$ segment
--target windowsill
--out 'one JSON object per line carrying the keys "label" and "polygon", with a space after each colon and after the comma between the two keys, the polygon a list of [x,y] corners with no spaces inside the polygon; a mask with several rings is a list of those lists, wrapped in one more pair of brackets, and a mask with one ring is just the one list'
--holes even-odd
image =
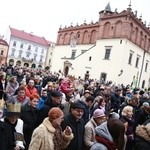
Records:
{"label": "windowsill", "polygon": [[102,60],[111,60],[109,59],[103,58],[105,59]]}

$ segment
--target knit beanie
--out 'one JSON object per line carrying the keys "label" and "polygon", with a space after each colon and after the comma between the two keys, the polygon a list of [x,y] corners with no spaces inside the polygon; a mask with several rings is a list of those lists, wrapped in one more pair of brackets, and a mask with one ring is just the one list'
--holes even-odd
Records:
{"label": "knit beanie", "polygon": [[58,118],[63,115],[63,113],[61,109],[57,107],[53,107],[53,109],[52,107],[48,113],[49,120],[52,121],[56,119],[57,118]]}

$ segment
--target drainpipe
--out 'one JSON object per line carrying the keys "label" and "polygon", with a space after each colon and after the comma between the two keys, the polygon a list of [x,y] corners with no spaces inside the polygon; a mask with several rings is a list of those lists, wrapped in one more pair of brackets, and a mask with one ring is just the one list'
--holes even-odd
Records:
{"label": "drainpipe", "polygon": [[143,70],[145,57],[146,51],[144,50],[142,62],[141,70],[139,76],[138,87],[139,87],[141,80],[141,78]]}

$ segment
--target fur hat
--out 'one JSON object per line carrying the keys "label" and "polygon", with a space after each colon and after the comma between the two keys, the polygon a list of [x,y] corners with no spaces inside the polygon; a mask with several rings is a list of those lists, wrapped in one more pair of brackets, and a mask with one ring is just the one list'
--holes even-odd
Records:
{"label": "fur hat", "polygon": [[53,107],[53,109],[52,107],[48,113],[49,120],[51,121],[55,119],[60,117],[60,116],[64,115],[61,109],[57,107]]}

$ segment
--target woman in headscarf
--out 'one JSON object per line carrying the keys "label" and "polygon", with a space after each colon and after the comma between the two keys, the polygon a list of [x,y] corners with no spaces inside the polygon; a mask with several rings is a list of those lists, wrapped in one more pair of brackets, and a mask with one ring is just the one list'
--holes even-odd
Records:
{"label": "woman in headscarf", "polygon": [[90,150],[117,150],[115,149],[119,150],[123,150],[124,148],[124,138],[125,128],[124,124],[119,120],[117,119],[110,119],[112,120],[107,120],[109,121],[102,123],[99,127],[98,125],[95,129],[95,133],[96,135],[95,137],[96,141],[92,146]]}

